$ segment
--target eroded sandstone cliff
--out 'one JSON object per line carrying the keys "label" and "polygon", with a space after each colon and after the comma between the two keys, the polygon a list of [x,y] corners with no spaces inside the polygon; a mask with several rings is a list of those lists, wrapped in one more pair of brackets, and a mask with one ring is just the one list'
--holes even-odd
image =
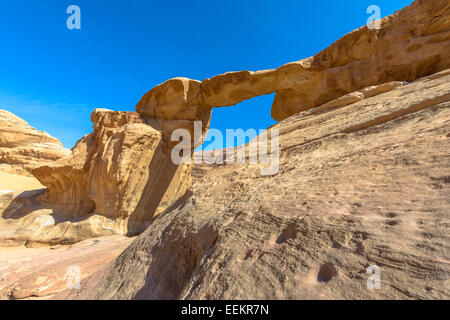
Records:
{"label": "eroded sandstone cliff", "polygon": [[[115,258],[132,242],[133,238],[115,235],[82,241],[73,245],[57,245],[50,247],[46,246],[37,248],[15,247],[0,247],[0,268],[1,272],[0,291],[0,300],[7,299],[13,300],[22,299],[47,299],[58,293],[65,291],[71,275],[68,271],[80,269],[80,279],[84,279]],[[76,285],[75,278],[72,285]]]}
{"label": "eroded sandstone cliff", "polygon": [[50,136],[48,133],[34,129],[24,120],[9,112],[4,110],[0,110],[0,170],[9,173],[15,173],[30,176],[31,170],[38,167],[61,158],[65,157],[70,154],[70,150],[64,148],[59,140]]}
{"label": "eroded sandstone cliff", "polygon": [[93,127],[94,131],[79,141],[73,150],[73,156],[36,169],[33,173],[48,189],[42,200],[71,208],[70,217],[81,217],[91,213],[114,220],[113,230],[120,234],[136,233],[143,230],[160,212],[185,194],[189,186],[190,166],[186,165],[177,166],[170,161],[170,156],[163,152],[162,133],[147,124],[139,114],[131,112],[120,112],[98,109],[92,115]]}
{"label": "eroded sandstone cliff", "polygon": [[[165,147],[161,132],[151,126],[136,112],[116,112],[98,108],[92,113],[93,132],[80,140],[73,149],[70,156],[33,170],[33,175],[48,189],[43,193],[22,198],[23,205],[17,206],[21,198],[16,198],[3,214],[3,218],[10,219],[18,217],[21,232],[13,232],[29,236],[28,242],[50,243],[67,243],[79,241],[91,237],[113,234],[133,235],[143,231],[159,213],[185,195],[190,185],[190,177],[191,165],[177,165],[172,162],[169,154],[163,151]],[[42,224],[26,223],[33,215],[42,220],[48,221],[43,229]],[[20,219],[24,220],[21,226]]]}
{"label": "eroded sandstone cliff", "polygon": [[[443,0],[416,0],[412,5],[383,20],[380,29],[361,28],[347,35],[317,55],[273,70],[231,72],[201,81],[184,78],[171,79],[157,86],[144,95],[132,113],[98,109],[92,113],[93,132],[81,139],[66,157],[38,166],[32,173],[48,190],[11,194],[1,199],[0,244],[33,246],[74,243],[89,238],[115,234],[135,235],[146,230],[124,253],[106,268],[84,282],[82,291],[67,293],[68,297],[128,299],[195,298],[448,298],[449,251],[448,224],[448,145],[450,41],[450,4]],[[272,128],[280,131],[280,171],[275,176],[260,176],[260,165],[208,166],[203,164],[193,173],[197,183],[191,188],[191,164],[175,165],[170,156],[176,142],[170,138],[176,129],[186,129],[192,134],[191,150],[200,145],[208,129],[212,108],[232,105],[253,97],[276,92],[272,115],[279,123]],[[382,291],[367,291],[365,270],[372,264],[382,268],[384,282]],[[196,121],[201,121],[200,134],[194,135]]]}

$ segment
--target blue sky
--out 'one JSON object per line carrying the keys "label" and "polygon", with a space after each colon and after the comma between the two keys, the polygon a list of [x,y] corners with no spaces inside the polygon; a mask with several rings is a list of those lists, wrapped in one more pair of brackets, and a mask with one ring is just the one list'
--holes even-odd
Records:
{"label": "blue sky", "polygon": [[[367,6],[375,4],[380,7],[382,18],[410,4],[413,0],[364,0],[342,1],[264,0],[192,0],[188,1],[116,0],[52,0],[40,1],[18,0],[0,0],[0,108],[13,112],[40,130],[44,130],[61,140],[66,147],[72,147],[77,140],[91,131],[90,114],[94,108],[133,111],[137,101],[151,88],[172,77],[182,76],[200,80],[229,71],[269,69],[311,56],[325,48],[345,34],[365,24],[369,16],[366,12]],[[233,107],[214,109],[211,126],[220,130],[240,128],[263,129],[275,123],[270,116],[273,95],[254,98]],[[81,30],[68,30],[66,26],[67,8],[71,3],[81,7]]]}

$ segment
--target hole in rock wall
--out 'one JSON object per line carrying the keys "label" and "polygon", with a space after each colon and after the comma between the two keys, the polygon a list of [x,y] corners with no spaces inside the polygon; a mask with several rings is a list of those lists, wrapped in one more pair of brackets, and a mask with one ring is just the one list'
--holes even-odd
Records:
{"label": "hole in rock wall", "polygon": [[[277,122],[271,116],[271,110],[275,94],[268,94],[270,95],[259,96],[242,102],[234,106],[215,108],[213,109],[211,121],[209,130],[203,145],[194,151],[204,150],[205,151],[215,150],[230,147],[236,147],[240,145],[248,143],[251,138],[245,135],[245,142],[241,139],[236,138],[227,140],[226,135],[227,129],[236,130],[241,128],[245,132],[250,129],[254,129],[258,135],[261,130],[267,129]],[[217,130],[221,132],[222,139],[213,133]]]}
{"label": "hole in rock wall", "polygon": [[317,279],[320,282],[326,282],[330,281],[333,277],[337,275],[337,271],[333,264],[331,263],[326,263],[321,266],[321,267],[318,274]]}

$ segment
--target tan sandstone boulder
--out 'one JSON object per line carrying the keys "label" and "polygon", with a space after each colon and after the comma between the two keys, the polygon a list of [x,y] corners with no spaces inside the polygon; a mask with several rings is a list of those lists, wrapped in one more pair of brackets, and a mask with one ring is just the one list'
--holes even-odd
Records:
{"label": "tan sandstone boulder", "polygon": [[[26,195],[11,202],[2,216],[24,223],[19,232],[23,240],[31,233],[35,242],[76,241],[88,237],[115,233],[131,235],[141,232],[162,212],[182,199],[189,189],[191,165],[175,165],[171,158],[171,152],[178,141],[172,141],[172,134],[178,129],[186,129],[191,135],[191,151],[201,144],[209,126],[211,108],[232,105],[255,96],[276,92],[272,114],[277,121],[305,110],[312,117],[376,97],[406,84],[418,78],[450,67],[449,2],[442,0],[417,0],[410,6],[382,20],[380,29],[374,31],[365,26],[348,34],[326,49],[313,57],[284,65],[274,70],[229,72],[201,82],[185,78],[173,78],[147,92],[136,106],[136,112],[116,112],[98,109],[92,114],[93,132],[80,140],[69,156],[35,169],[33,173],[48,190],[42,195]],[[348,127],[346,133],[393,117],[388,113],[366,123]],[[299,140],[314,141],[316,132],[311,131]],[[197,121],[201,121],[200,128],[196,127]],[[351,121],[343,118],[343,124]]]}
{"label": "tan sandstone boulder", "polygon": [[167,154],[163,153],[162,133],[146,123],[140,115],[134,112],[117,112],[97,108],[92,115],[93,127],[94,131],[79,141],[73,150],[73,156],[33,170],[35,177],[48,188],[47,192],[39,198],[38,202],[59,205],[58,212],[65,211],[65,219],[81,218],[86,219],[91,215],[101,218],[103,232],[130,235],[141,232],[160,213],[184,195],[190,185],[190,165],[175,165]]}
{"label": "tan sandstone boulder", "polygon": [[381,19],[381,29],[370,29],[366,26],[352,32],[337,41],[328,48],[309,59],[307,64],[300,62],[282,67],[278,70],[288,74],[289,84],[284,88],[278,90],[272,109],[272,115],[275,120],[281,120],[295,113],[323,104],[340,96],[367,87],[393,81],[412,81],[420,77],[431,74],[450,67],[450,3],[445,0],[417,0],[411,5],[389,17]]}
{"label": "tan sandstone boulder", "polygon": [[[148,123],[162,132],[165,145],[164,152],[168,153],[178,143],[172,141],[172,134],[174,130],[181,129],[186,129],[194,140],[192,142],[192,151],[203,143],[204,138],[209,127],[211,116],[211,107],[206,105],[204,101],[199,81],[186,78],[173,78],[155,87],[145,94],[136,106],[136,110]],[[200,131],[196,136],[195,127],[195,121],[201,121]]]}

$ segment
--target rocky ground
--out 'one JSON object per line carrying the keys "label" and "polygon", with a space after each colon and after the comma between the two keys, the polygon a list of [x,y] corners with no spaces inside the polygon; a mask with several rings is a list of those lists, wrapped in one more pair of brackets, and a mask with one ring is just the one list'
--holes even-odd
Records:
{"label": "rocky ground", "polygon": [[30,171],[33,169],[45,164],[70,155],[70,150],[64,148],[59,140],[42,131],[37,130],[31,127],[27,122],[13,114],[5,110],[0,110],[0,126],[1,130],[0,143],[0,170],[7,173],[25,175],[31,176]]}
{"label": "rocky ground", "polygon": [[29,248],[24,246],[6,247],[0,247],[0,299],[48,299],[72,286],[76,289],[75,285],[77,280],[73,275],[72,268],[80,268],[80,280],[84,279],[115,258],[131,243],[133,239],[121,236],[111,236],[87,240],[70,246],[68,245],[47,246],[36,248]]}

